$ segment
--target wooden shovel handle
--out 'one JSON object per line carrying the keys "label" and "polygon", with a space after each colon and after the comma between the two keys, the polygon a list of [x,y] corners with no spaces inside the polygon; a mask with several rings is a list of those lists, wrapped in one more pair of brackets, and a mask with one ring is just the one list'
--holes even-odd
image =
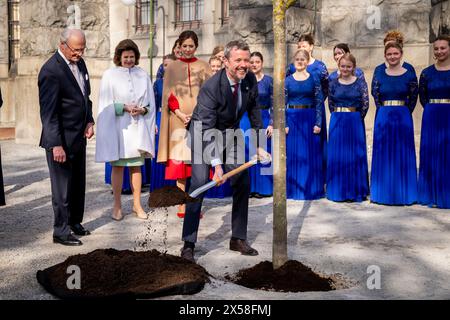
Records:
{"label": "wooden shovel handle", "polygon": [[228,179],[233,176],[249,168],[258,162],[256,160],[252,160],[240,166],[239,167],[228,172],[222,176],[222,179]]}

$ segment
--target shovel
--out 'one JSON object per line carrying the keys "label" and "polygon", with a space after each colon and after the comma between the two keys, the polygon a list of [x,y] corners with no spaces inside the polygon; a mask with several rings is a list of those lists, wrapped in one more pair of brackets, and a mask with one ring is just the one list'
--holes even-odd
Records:
{"label": "shovel", "polygon": [[[256,155],[253,159],[240,166],[239,167],[232,170],[223,175],[222,179],[227,179],[251,167],[256,164],[257,164],[258,160],[259,159]],[[190,197],[195,198],[199,196],[201,194],[214,187],[218,185],[218,181],[213,180],[206,184],[198,188],[189,194]],[[269,161],[264,161],[267,162],[271,162]]]}

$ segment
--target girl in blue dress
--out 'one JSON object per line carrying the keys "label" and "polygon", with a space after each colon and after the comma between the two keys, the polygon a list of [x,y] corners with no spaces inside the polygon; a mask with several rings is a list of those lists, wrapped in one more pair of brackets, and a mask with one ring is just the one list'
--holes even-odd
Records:
{"label": "girl in blue dress", "polygon": [[[384,39],[383,41],[385,46],[390,42],[397,43],[401,46],[403,47],[404,41],[404,34],[397,30],[391,30],[386,34]],[[377,75],[384,72],[388,66],[389,66],[387,62],[384,62],[376,67],[373,74]],[[408,62],[404,61],[405,62],[401,62],[402,67],[411,72],[415,74],[416,74],[415,68],[410,64]]]}
{"label": "girl in blue dress", "polygon": [[[338,70],[335,71],[330,74],[328,78],[328,82],[331,83],[331,81],[335,80],[335,79],[339,78],[340,73],[339,66],[339,62],[340,58],[346,54],[350,54],[350,49],[348,45],[344,43],[338,43],[333,49],[333,56],[338,66]],[[362,78],[365,82],[365,78],[364,73],[360,68],[356,67],[354,71],[354,76],[358,77],[356,78]]]}
{"label": "girl in blue dress", "polygon": [[[321,106],[321,111],[323,116],[322,119],[320,137],[322,152],[323,166],[323,170],[326,171],[327,163],[327,126],[325,112],[325,101],[328,96],[328,82],[329,74],[326,65],[321,61],[314,58],[313,55],[314,46],[315,42],[313,37],[309,34],[305,34],[300,37],[297,45],[298,49],[302,49],[308,51],[310,56],[310,60],[306,71],[319,79],[321,84],[323,95],[323,102]],[[295,72],[296,70],[293,64],[291,64],[288,69],[287,76]]]}
{"label": "girl in blue dress", "polygon": [[[259,52],[253,52],[250,59],[251,69],[258,81],[258,104],[261,110],[263,124],[263,128],[268,128],[271,124],[271,112],[273,96],[273,78],[263,73],[263,55]],[[259,198],[272,196],[273,192],[273,174],[270,164],[266,165],[258,164],[249,169],[249,173],[251,185],[251,197]],[[241,120],[241,129],[245,131],[251,128],[250,123],[247,113]],[[266,146],[261,146],[270,152],[271,148],[271,140],[269,136],[266,140]],[[249,153],[248,143],[246,143],[246,154]],[[260,133],[260,139],[262,136]]]}
{"label": "girl in blue dress", "polygon": [[323,157],[322,146],[320,137],[323,113],[321,107],[324,98],[319,78],[308,72],[307,68],[310,56],[307,50],[298,50],[294,57],[294,65],[297,71],[285,80],[286,99],[287,103],[286,118],[288,133],[286,138],[287,198],[298,200],[312,200],[321,198],[325,196],[324,187],[325,177],[323,167]]}
{"label": "girl in blue dress", "polygon": [[401,61],[403,54],[403,47],[397,42],[388,42],[385,48],[385,57],[389,67],[382,72],[374,74],[372,82],[372,93],[377,108],[377,112],[375,117],[371,177],[371,202],[390,205],[410,205],[417,202],[417,172],[412,113],[417,103],[418,91],[418,84],[416,74],[402,66]]}
{"label": "girl in blue dress", "polygon": [[440,208],[450,208],[450,36],[439,36],[433,45],[436,64],[430,66],[423,71],[420,77],[420,97],[421,103],[424,108],[422,123],[420,154],[419,185],[419,202],[424,205],[433,206]]}
{"label": "girl in blue dress", "polygon": [[369,101],[367,84],[363,77],[356,77],[356,59],[351,54],[347,53],[339,58],[339,77],[329,81],[329,107],[331,114],[329,133],[327,168],[327,199],[334,201],[353,201],[360,202],[366,199],[369,193],[367,154],[365,131],[363,123],[369,107]]}

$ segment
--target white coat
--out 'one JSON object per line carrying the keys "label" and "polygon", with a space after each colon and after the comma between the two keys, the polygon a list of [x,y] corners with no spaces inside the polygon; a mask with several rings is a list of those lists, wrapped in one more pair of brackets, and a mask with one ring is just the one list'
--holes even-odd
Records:
{"label": "white coat", "polygon": [[[147,158],[155,156],[155,101],[152,83],[147,73],[141,68],[135,66],[131,68],[117,67],[110,68],[104,73],[102,78],[99,99],[96,136],[96,147],[95,162],[107,162],[143,156]],[[148,108],[148,113],[145,115],[131,116],[127,111],[122,115],[116,115],[114,103],[133,104]]]}

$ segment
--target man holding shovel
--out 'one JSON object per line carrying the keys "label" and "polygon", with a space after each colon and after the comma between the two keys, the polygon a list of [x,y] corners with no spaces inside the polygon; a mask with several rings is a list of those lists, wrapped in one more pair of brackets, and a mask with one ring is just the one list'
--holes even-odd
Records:
{"label": "man holding shovel", "polygon": [[[231,133],[239,130],[239,124],[244,112],[248,113],[252,128],[258,132],[262,128],[261,113],[257,105],[258,90],[256,76],[249,71],[250,67],[250,49],[244,41],[232,41],[226,45],[224,53],[224,61],[225,67],[204,83],[197,98],[197,104],[194,110],[189,127],[190,141],[192,153],[192,175],[189,193],[209,182],[209,168],[214,167],[214,179],[219,185],[225,182],[224,171],[231,171],[243,163],[244,156],[243,139],[236,139]],[[248,171],[244,170],[230,178],[233,191],[232,222],[232,236],[230,242],[230,250],[238,251],[245,255],[255,256],[259,253],[247,243],[248,202],[250,190],[250,184]],[[186,215],[184,220],[182,238],[184,245],[181,252],[181,256],[194,262],[194,249],[197,238],[203,195],[201,194],[198,202],[188,203],[186,209]],[[258,157],[267,161],[271,161],[271,156],[261,148],[258,148]],[[207,136],[214,136],[214,139],[208,139]],[[210,133],[215,131],[215,135]]]}

